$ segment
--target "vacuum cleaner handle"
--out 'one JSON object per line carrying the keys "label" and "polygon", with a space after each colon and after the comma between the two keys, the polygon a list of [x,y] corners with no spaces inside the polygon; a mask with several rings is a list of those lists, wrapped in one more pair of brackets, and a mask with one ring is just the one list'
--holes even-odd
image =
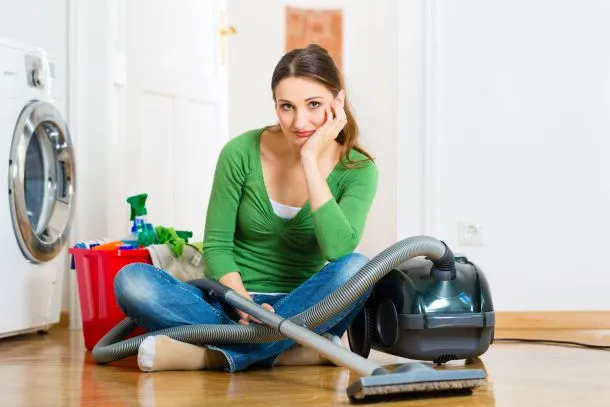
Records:
{"label": "vacuum cleaner handle", "polygon": [[188,284],[192,285],[198,288],[203,292],[208,294],[213,297],[217,299],[224,300],[226,295],[232,290],[228,287],[222,284],[211,279],[207,279],[199,279],[188,281]]}
{"label": "vacuum cleaner handle", "polygon": [[346,367],[364,376],[390,373],[389,371],[380,365],[351,352],[347,349],[291,321],[265,309],[259,305],[245,298],[235,291],[215,281],[208,279],[200,279],[187,282],[214,297],[224,301],[230,305],[251,315],[265,324],[277,330],[287,337],[308,348],[313,349],[338,365]]}
{"label": "vacuum cleaner handle", "polygon": [[[242,311],[248,313],[267,325],[277,330],[283,318],[276,314],[268,311],[247,299],[232,289],[222,284],[211,279],[199,279],[190,281],[187,283],[198,288],[203,292],[215,298],[223,301]],[[261,310],[266,312],[261,314]]]}

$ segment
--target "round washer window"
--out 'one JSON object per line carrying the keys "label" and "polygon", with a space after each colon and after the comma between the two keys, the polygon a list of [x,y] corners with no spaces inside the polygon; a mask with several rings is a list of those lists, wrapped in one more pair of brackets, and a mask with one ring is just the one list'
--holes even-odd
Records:
{"label": "round washer window", "polygon": [[14,230],[22,252],[30,261],[38,263],[46,262],[56,257],[66,244],[72,221],[74,209],[74,153],[67,126],[60,114],[51,104],[44,102],[33,102],[25,107],[19,119],[14,133],[9,164],[9,193]]}
{"label": "round washer window", "polygon": [[40,143],[39,143],[37,135],[30,138],[26,153],[26,159],[24,171],[25,203],[28,217],[33,229],[38,231],[39,222],[43,207],[45,175],[44,172],[44,166]]}

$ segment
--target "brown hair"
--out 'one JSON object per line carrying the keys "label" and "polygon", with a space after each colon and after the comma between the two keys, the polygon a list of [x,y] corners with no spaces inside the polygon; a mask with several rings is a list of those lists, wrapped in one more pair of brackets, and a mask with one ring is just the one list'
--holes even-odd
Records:
{"label": "brown hair", "polygon": [[[304,48],[294,49],[284,55],[277,64],[273,72],[271,83],[271,89],[275,101],[275,89],[281,80],[290,77],[302,77],[312,79],[322,84],[336,97],[340,90],[344,89],[344,82],[341,73],[332,58],[326,50],[317,44],[313,44]],[[341,163],[346,167],[351,167],[355,164],[367,160],[355,161],[348,156],[352,148],[366,156],[369,160],[374,161],[373,157],[358,143],[359,130],[346,94],[344,108],[347,122],[336,139],[343,147]],[[277,130],[279,126],[275,125],[267,128]]]}

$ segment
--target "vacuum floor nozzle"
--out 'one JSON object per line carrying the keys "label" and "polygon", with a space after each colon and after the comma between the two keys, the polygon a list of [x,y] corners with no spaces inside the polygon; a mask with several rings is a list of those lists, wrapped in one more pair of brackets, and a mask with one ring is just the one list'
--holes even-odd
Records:
{"label": "vacuum floor nozzle", "polygon": [[406,393],[415,395],[419,393],[448,391],[446,392],[471,391],[477,387],[485,385],[486,381],[486,375],[483,369],[462,369],[458,370],[442,369],[435,369],[419,362],[411,362],[397,368],[391,373],[361,377],[347,388],[347,395],[353,401],[359,401],[372,396],[386,396],[406,394]]}

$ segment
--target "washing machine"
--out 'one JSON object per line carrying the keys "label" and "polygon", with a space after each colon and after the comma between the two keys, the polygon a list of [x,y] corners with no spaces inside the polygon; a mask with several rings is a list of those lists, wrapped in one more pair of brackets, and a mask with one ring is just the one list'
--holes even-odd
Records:
{"label": "washing machine", "polygon": [[0,337],[47,330],[59,321],[62,301],[63,276],[68,268],[67,246],[75,205],[75,163],[73,147],[68,127],[58,106],[65,104],[64,91],[58,81],[57,62],[42,50],[0,38],[0,156],[2,160],[0,177],[1,189],[6,195],[0,199],[0,227],[2,231],[0,241]]}

